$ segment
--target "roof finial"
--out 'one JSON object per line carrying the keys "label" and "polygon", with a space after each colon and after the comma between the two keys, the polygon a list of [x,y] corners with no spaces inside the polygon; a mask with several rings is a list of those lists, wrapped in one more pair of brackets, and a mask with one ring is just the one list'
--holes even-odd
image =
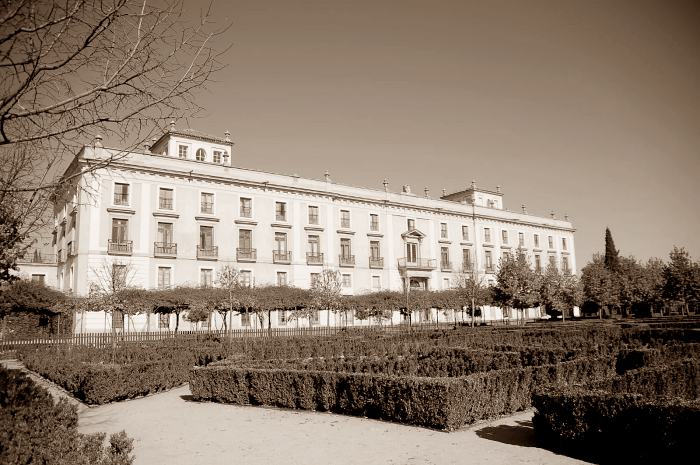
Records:
{"label": "roof finial", "polygon": [[521,205],[522,212],[523,214],[527,214],[527,212],[526,205],[524,204]]}
{"label": "roof finial", "polygon": [[324,174],[325,182],[331,182],[330,174],[327,169]]}
{"label": "roof finial", "polygon": [[95,134],[94,147],[103,147],[102,141],[102,137],[100,134],[97,134],[96,136]]}
{"label": "roof finial", "polygon": [[424,192],[425,198],[429,198],[429,189],[426,185],[426,187],[424,187]]}
{"label": "roof finial", "polygon": [[471,189],[476,189],[476,182],[477,181],[473,180],[471,182]]}
{"label": "roof finial", "polygon": [[231,141],[230,137],[230,133],[227,129],[224,133],[225,137],[225,140],[226,142],[230,142]]}
{"label": "roof finial", "polygon": [[569,221],[569,217],[568,214],[564,214],[564,219],[565,221]]}
{"label": "roof finial", "polygon": [[555,213],[552,209],[550,212],[550,216],[552,219],[556,219]]}
{"label": "roof finial", "polygon": [[385,177],[382,183],[384,188],[385,193],[386,192],[388,192],[389,183],[387,179]]}
{"label": "roof finial", "polygon": [[501,187],[502,186],[498,185],[496,187],[496,192],[500,194],[501,192]]}
{"label": "roof finial", "polygon": [[170,122],[170,132],[174,132],[176,128],[175,127],[176,122],[175,121],[173,118]]}
{"label": "roof finial", "polygon": [[447,194],[446,195],[446,190],[444,187],[442,190],[442,195],[444,198]]}

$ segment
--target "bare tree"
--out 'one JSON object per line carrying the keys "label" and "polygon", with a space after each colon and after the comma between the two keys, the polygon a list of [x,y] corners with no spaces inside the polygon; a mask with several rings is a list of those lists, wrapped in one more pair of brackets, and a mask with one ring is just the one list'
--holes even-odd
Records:
{"label": "bare tree", "polygon": [[475,311],[477,307],[487,304],[490,296],[490,288],[485,284],[482,276],[477,276],[470,270],[465,270],[456,274],[454,279],[453,286],[459,300],[459,307],[463,308],[464,302],[468,302],[470,307],[470,316],[471,326],[474,327],[475,319]]}
{"label": "bare tree", "polygon": [[312,306],[317,310],[327,310],[327,326],[330,326],[330,311],[335,313],[339,311],[342,305],[341,292],[342,285],[341,274],[338,270],[334,270],[329,268],[324,268],[311,285]]}
{"label": "bare tree", "polygon": [[[13,206],[3,211],[1,222],[20,219],[21,226],[0,245],[5,249],[12,249],[42,224],[43,213],[53,196],[82,175],[107,166],[162,131],[167,121],[176,118],[196,116],[200,108],[197,102],[197,91],[223,67],[215,42],[225,28],[216,29],[210,9],[203,10],[198,21],[186,21],[180,0],[149,1],[145,0],[49,0],[40,2],[27,0],[0,0],[0,113],[0,204]],[[67,176],[60,176],[65,163],[97,134],[105,135],[105,139],[119,144],[123,151],[116,151],[104,160],[70,171]]]}

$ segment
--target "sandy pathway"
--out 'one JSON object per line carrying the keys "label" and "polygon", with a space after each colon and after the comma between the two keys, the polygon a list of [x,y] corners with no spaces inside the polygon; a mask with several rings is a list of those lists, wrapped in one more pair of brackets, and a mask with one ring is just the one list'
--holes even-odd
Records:
{"label": "sandy pathway", "polygon": [[193,402],[186,400],[190,392],[187,385],[155,396],[81,410],[80,432],[114,432],[124,429],[135,439],[136,464],[207,464],[379,464],[544,464],[585,463],[533,446],[534,438],[530,421],[533,413],[525,412],[451,433],[445,433],[373,420],[323,413]]}

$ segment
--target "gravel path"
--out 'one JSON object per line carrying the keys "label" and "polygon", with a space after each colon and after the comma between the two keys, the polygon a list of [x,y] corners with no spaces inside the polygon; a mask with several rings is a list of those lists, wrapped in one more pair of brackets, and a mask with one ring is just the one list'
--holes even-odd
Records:
{"label": "gravel path", "polygon": [[521,412],[512,416],[484,423],[454,433],[446,433],[391,423],[325,413],[192,402],[188,385],[167,392],[139,399],[84,409],[80,415],[79,431],[84,432],[116,432],[124,429],[135,441],[136,465],[157,464],[305,464],[497,464],[559,464],[584,463],[534,446],[534,435],[531,424],[532,412]]}

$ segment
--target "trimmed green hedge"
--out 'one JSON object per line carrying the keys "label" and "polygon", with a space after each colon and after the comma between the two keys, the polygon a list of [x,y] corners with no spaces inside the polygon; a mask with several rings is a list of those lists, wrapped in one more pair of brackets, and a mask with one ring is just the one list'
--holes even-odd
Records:
{"label": "trimmed green hedge", "polygon": [[10,370],[0,367],[0,463],[8,465],[20,464],[71,465],[130,465],[134,462],[131,454],[133,441],[123,432],[111,435],[109,447],[103,447],[105,433],[84,435],[77,432],[78,418],[76,408],[63,400],[56,403],[48,392],[18,370]]}
{"label": "trimmed green hedge", "polygon": [[609,463],[686,463],[697,454],[697,426],[700,422],[700,401],[664,400],[652,400],[637,394],[612,394],[606,391],[587,391],[580,389],[535,394],[532,401],[536,411],[533,421],[538,441],[543,446],[564,453],[579,456],[588,460]]}
{"label": "trimmed green hedge", "polygon": [[579,383],[608,376],[613,373],[613,365],[608,359],[580,359],[553,365],[503,370],[496,370],[460,378],[437,378],[358,373],[280,369],[249,368],[223,365],[196,368],[191,371],[190,388],[194,399],[246,405],[265,405],[278,407],[325,411],[412,424],[445,430],[452,430],[480,419],[524,409],[530,405],[531,392],[540,385],[552,383]]}

